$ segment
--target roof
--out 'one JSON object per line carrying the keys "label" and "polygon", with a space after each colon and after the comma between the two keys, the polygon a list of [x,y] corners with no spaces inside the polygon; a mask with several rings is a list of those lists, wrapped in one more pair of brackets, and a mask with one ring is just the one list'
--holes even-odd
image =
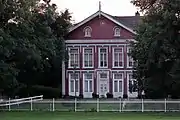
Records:
{"label": "roof", "polygon": [[135,30],[136,26],[139,24],[140,20],[142,17],[143,16],[113,16],[114,18],[115,19],[125,25],[134,30]]}
{"label": "roof", "polygon": [[141,16],[113,16],[109,14],[105,13],[101,11],[97,11],[97,12],[93,14],[87,18],[80,22],[76,24],[74,24],[74,26],[69,29],[69,32],[71,32],[84,24],[91,20],[99,15],[101,15],[110,20],[116,24],[124,28],[132,33],[136,34],[135,29],[135,28],[138,24],[141,18]]}

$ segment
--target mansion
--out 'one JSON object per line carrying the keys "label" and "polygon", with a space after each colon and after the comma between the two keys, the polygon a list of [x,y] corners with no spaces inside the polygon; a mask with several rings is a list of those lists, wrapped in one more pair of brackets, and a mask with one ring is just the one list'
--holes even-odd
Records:
{"label": "mansion", "polygon": [[125,96],[130,97],[137,97],[137,82],[132,76],[132,72],[134,63],[133,59],[129,56],[130,48],[129,46],[130,42],[135,41],[133,36],[137,33],[134,30],[140,20],[140,16],[138,12],[133,16],[113,16],[103,12],[102,13],[101,9],[87,18],[71,27],[66,37],[66,47],[68,51],[69,56],[69,60],[67,64],[63,63],[62,82],[62,91],[63,95],[76,96],[83,95],[84,98],[92,98],[94,93],[100,97],[107,97],[107,94],[112,94],[114,98],[123,97]]}

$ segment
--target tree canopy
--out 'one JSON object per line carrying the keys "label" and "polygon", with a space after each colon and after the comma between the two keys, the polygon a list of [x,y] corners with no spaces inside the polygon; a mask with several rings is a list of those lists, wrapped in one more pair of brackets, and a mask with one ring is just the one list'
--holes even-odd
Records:
{"label": "tree canopy", "polygon": [[141,9],[145,13],[141,20],[137,29],[137,34],[135,38],[137,42],[132,44],[132,52],[131,54],[133,58],[137,63],[137,66],[135,66],[134,75],[137,79],[139,83],[140,90],[144,89],[147,97],[152,98],[163,98],[171,95],[171,97],[180,97],[179,91],[180,85],[180,78],[179,74],[180,66],[180,32],[179,34],[180,26],[180,21],[179,17],[180,11],[180,0],[132,0],[133,4]]}
{"label": "tree canopy", "polygon": [[[65,49],[63,36],[67,33],[68,28],[71,24],[71,15],[68,10],[60,13],[57,10],[57,6],[51,3],[51,0],[44,0],[41,3],[40,0],[0,0],[0,89],[3,94],[10,96],[14,96],[20,94],[21,88],[28,90],[30,88],[35,85],[40,85],[57,88],[60,86],[61,82],[60,74],[61,72],[61,61],[65,59]],[[25,93],[27,95],[31,93],[28,91]]]}

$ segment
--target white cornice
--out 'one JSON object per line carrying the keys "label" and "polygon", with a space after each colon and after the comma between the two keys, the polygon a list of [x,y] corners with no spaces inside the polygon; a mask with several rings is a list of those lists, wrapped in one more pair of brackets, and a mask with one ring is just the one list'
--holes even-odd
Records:
{"label": "white cornice", "polygon": [[70,28],[69,31],[70,32],[71,32],[84,24],[96,17],[101,15],[113,22],[118,25],[124,28],[130,32],[134,34],[136,34],[136,32],[132,29],[126,26],[114,19],[110,16],[106,14],[101,11],[97,11],[97,12],[85,19],[76,25]]}
{"label": "white cornice", "polygon": [[87,39],[83,39],[85,40],[82,39],[80,40],[66,40],[65,43],[77,43],[81,44],[86,43],[84,44],[89,43],[124,43],[128,41],[131,42],[129,41],[136,42],[134,39],[93,39],[95,40]]}

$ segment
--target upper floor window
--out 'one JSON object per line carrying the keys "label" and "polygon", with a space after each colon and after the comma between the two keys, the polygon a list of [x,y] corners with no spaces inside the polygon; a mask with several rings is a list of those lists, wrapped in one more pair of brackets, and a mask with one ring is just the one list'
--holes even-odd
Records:
{"label": "upper floor window", "polygon": [[84,63],[83,61],[84,65],[83,63],[84,66],[82,67],[93,67],[93,49],[91,48],[84,48],[84,54],[83,59],[84,57]]}
{"label": "upper floor window", "polygon": [[69,62],[70,67],[79,67],[79,52],[78,48],[70,48],[69,55],[69,59],[70,57]]}
{"label": "upper floor window", "polygon": [[88,26],[84,28],[84,37],[91,37],[92,30],[91,27]]}
{"label": "upper floor window", "polygon": [[113,67],[123,67],[123,60],[124,62],[123,57],[123,47],[116,47],[118,48],[114,48],[113,51]]}
{"label": "upper floor window", "polygon": [[107,48],[100,48],[99,51],[99,67],[107,67],[108,65],[108,53]]}
{"label": "upper floor window", "polygon": [[127,49],[127,65],[130,69],[131,68],[135,65],[135,62],[131,56],[129,55],[131,51],[131,48],[129,46]]}
{"label": "upper floor window", "polygon": [[114,30],[114,36],[120,36],[120,33],[121,29],[117,27],[115,27]]}

